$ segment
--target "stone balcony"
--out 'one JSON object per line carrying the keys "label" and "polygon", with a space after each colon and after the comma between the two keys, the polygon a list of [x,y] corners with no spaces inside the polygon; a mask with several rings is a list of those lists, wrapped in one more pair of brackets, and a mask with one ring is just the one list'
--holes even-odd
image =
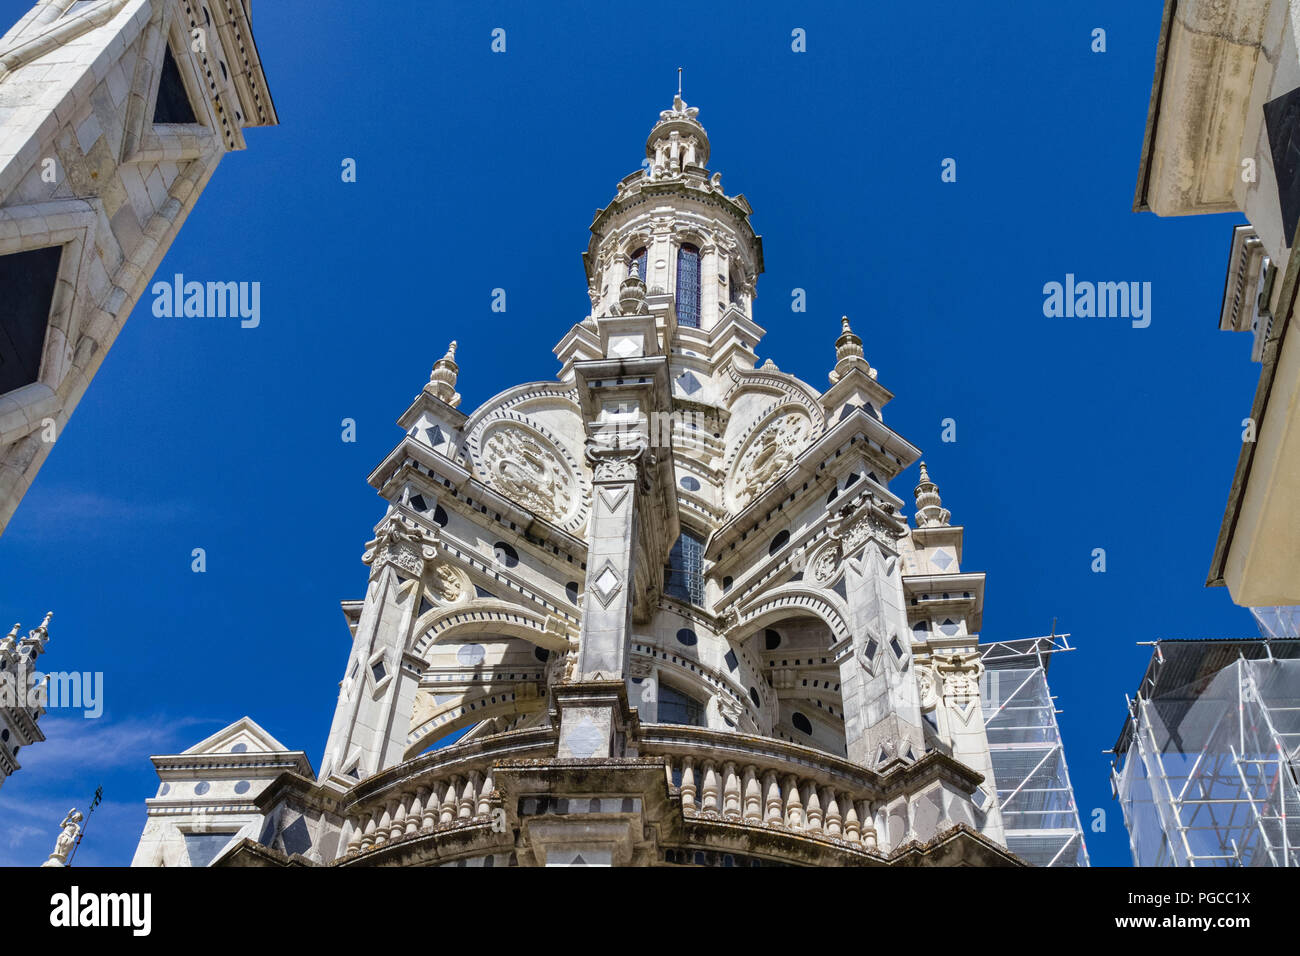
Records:
{"label": "stone balcony", "polygon": [[[979,775],[944,753],[933,752],[910,764],[897,761],[878,774],[830,754],[780,740],[690,726],[633,723],[621,757],[557,759],[557,732],[550,727],[505,732],[453,745],[399,764],[339,792],[337,778],[320,784],[287,773],[258,800],[269,819],[313,806],[322,812],[315,825],[314,854],[291,853],[247,839],[223,856],[223,865],[572,865],[576,863],[626,865],[934,865],[938,864],[1019,865],[1017,858],[978,832],[980,821],[970,799],[981,781]],[[321,840],[328,830],[338,839]]]}

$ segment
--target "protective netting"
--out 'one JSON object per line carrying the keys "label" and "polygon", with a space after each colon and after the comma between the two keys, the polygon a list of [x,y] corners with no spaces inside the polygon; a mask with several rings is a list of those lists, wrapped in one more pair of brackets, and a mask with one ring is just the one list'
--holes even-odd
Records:
{"label": "protective netting", "polygon": [[[981,679],[983,712],[1008,848],[1031,864],[1039,866],[1088,866],[1088,858],[1066,763],[1055,708],[1042,665],[1028,668],[988,668]],[[1032,655],[1025,655],[1024,662],[1039,659]]]}
{"label": "protective netting", "polygon": [[1297,784],[1297,764],[1300,759],[1300,659],[1239,659],[1186,684],[1137,699],[1115,763],[1114,784],[1128,827],[1136,866],[1300,866],[1300,803]]}

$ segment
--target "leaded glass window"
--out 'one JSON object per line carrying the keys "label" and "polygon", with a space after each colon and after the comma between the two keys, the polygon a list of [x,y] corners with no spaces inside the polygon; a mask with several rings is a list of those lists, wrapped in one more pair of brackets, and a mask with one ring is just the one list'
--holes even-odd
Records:
{"label": "leaded glass window", "polygon": [[701,702],[665,684],[660,683],[657,714],[659,723],[683,724],[697,726],[706,726],[705,707]]}
{"label": "leaded glass window", "polygon": [[700,294],[701,284],[700,253],[697,247],[684,243],[678,250],[676,299],[677,307],[677,318],[679,326],[693,328],[701,328],[701,313]]}
{"label": "leaded glass window", "polygon": [[688,532],[683,532],[671,549],[669,567],[665,569],[665,593],[692,604],[702,606],[704,602],[704,588],[703,563],[704,541]]}

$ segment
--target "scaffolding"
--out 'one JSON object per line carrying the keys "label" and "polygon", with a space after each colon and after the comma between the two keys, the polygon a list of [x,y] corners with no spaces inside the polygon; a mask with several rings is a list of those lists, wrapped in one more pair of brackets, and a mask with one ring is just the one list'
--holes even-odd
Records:
{"label": "scaffolding", "polygon": [[1152,658],[1114,750],[1111,786],[1124,812],[1135,866],[1300,866],[1300,788],[1296,785],[1300,758],[1300,640],[1265,640],[1156,641]]}
{"label": "scaffolding", "polygon": [[1056,717],[1058,713],[1047,682],[1047,672],[1052,654],[1072,650],[1068,634],[978,645],[985,669],[980,681],[983,715],[1008,849],[1035,866],[1081,867],[1090,865]]}

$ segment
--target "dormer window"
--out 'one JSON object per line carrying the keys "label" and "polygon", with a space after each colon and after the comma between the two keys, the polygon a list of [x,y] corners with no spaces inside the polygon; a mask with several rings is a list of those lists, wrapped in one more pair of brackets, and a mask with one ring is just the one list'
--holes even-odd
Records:
{"label": "dormer window", "polygon": [[661,684],[659,689],[658,712],[658,723],[682,724],[696,726],[707,726],[705,705],[696,699],[665,684]]}
{"label": "dormer window", "polygon": [[695,245],[684,244],[678,249],[677,266],[676,301],[678,326],[700,329],[701,305],[700,300],[701,282],[700,251]]}

